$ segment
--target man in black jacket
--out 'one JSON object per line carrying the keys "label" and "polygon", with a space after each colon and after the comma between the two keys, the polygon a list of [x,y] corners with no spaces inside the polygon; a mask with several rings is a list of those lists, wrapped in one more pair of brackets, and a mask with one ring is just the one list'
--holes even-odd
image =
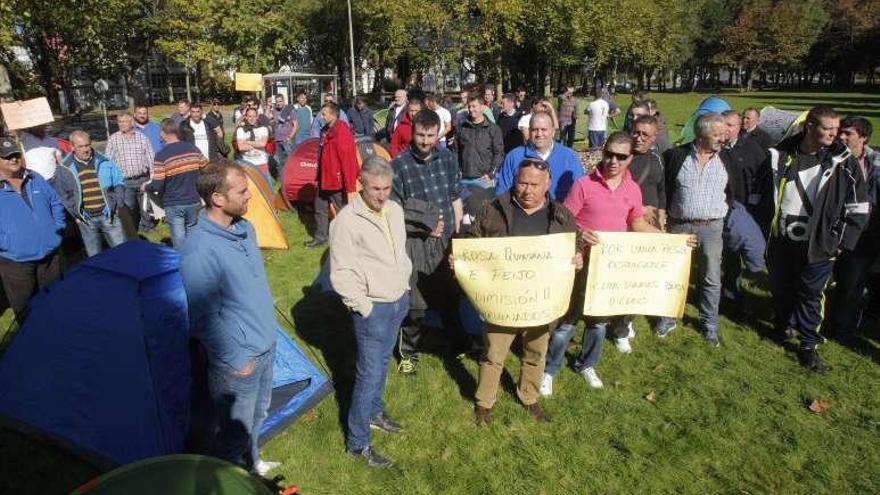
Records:
{"label": "man in black jacket", "polygon": [[463,180],[470,180],[479,179],[490,185],[504,158],[504,144],[500,128],[496,124],[490,123],[484,114],[484,107],[480,96],[473,94],[469,96],[467,104],[468,118],[462,122],[456,132],[455,143]]}
{"label": "man in black jacket", "polygon": [[214,161],[220,158],[224,155],[219,143],[222,135],[222,130],[211,120],[203,118],[201,103],[193,103],[190,107],[189,117],[179,123],[179,134],[180,140],[194,144],[208,160]]}
{"label": "man in black jacket", "polygon": [[348,110],[349,119],[352,125],[352,130],[356,135],[374,137],[375,134],[373,110],[368,107],[363,97],[357,97],[355,105]]}
{"label": "man in black jacket", "polygon": [[823,340],[818,331],[822,321],[822,296],[833,267],[834,259],[843,249],[853,250],[868,219],[869,207],[865,180],[859,170],[859,165],[846,146],[836,141],[840,120],[835,110],[819,106],[809,111],[803,132],[781,142],[770,151],[766,164],[772,174],[775,205],[767,253],[777,330],[795,329],[800,341],[799,358],[803,366],[819,374],[826,371],[816,346]]}
{"label": "man in black jacket", "polygon": [[742,138],[747,138],[752,139],[765,151],[774,144],[773,140],[769,134],[758,126],[760,119],[760,113],[756,108],[750,107],[743,110],[742,115]]}
{"label": "man in black jacket", "polygon": [[754,274],[763,272],[765,268],[764,256],[766,248],[766,231],[762,232],[758,218],[769,224],[766,215],[761,215],[759,207],[763,194],[762,180],[766,178],[761,169],[767,154],[754,139],[740,137],[742,121],[738,112],[730,110],[722,113],[726,128],[726,141],[720,153],[723,161],[739,179],[731,183],[736,186],[731,190],[730,210],[725,222],[725,245],[722,269],[722,299],[736,311],[740,310],[741,300],[741,278],[744,261],[749,272]]}

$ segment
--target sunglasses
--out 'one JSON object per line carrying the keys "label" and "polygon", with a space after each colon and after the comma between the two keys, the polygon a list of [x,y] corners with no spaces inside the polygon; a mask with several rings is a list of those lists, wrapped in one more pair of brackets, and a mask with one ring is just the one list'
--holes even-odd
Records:
{"label": "sunglasses", "polygon": [[549,164],[545,161],[540,159],[534,158],[526,158],[520,163],[519,168],[523,168],[531,166],[540,170],[545,171],[549,169]]}
{"label": "sunglasses", "polygon": [[612,152],[608,150],[603,150],[603,155],[606,159],[610,160],[616,158],[618,162],[622,162],[627,160],[631,155],[629,154],[625,154]]}

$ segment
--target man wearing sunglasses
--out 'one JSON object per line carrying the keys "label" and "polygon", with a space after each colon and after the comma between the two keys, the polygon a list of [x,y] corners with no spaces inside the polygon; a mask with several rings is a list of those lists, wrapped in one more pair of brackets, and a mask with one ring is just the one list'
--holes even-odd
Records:
{"label": "man wearing sunglasses", "polygon": [[[529,157],[522,160],[517,164],[514,184],[511,190],[497,197],[480,211],[466,237],[497,237],[541,235],[577,231],[573,215],[561,204],[550,199],[548,192],[551,181],[550,165],[544,160]],[[556,323],[526,328],[511,328],[485,324],[486,353],[481,361],[475,398],[475,418],[478,425],[490,422],[505,359],[512,343],[519,334],[522,338],[522,368],[517,393],[520,403],[539,422],[547,421],[547,416],[538,403],[538,388],[543,373],[550,332]],[[573,262],[579,270],[582,266],[581,249],[577,249]],[[454,258],[450,255],[450,265],[454,264]]]}
{"label": "man wearing sunglasses", "polygon": [[[660,232],[645,220],[640,187],[632,178],[628,168],[632,161],[633,139],[625,132],[614,132],[604,144],[602,161],[589,175],[577,181],[565,201],[565,206],[575,218],[577,226],[587,244],[592,246],[600,242],[598,232]],[[622,352],[631,352],[626,315],[607,317],[586,317],[586,329],[582,344],[582,351],[575,363],[575,369],[587,382],[591,388],[602,388],[603,384],[595,369],[601,355],[604,338],[609,325],[615,334],[615,343]],[[552,335],[547,354],[547,361],[539,392],[546,397],[552,394],[553,378],[564,362],[566,348],[581,318],[586,284],[586,273],[582,271],[577,277],[568,315]]]}

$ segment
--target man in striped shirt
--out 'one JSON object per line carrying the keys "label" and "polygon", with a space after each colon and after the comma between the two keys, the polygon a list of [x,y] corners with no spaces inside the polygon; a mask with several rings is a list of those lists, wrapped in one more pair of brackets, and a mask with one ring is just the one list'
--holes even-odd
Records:
{"label": "man in striped shirt", "polygon": [[152,180],[145,185],[145,190],[152,194],[160,197],[165,210],[165,218],[168,225],[173,246],[178,249],[186,236],[197,223],[201,203],[196,186],[196,182],[202,168],[207,165],[207,160],[201,152],[194,144],[180,140],[178,126],[173,119],[163,119],[160,128],[160,135],[165,145],[162,151],[156,154],[153,165]]}
{"label": "man in striped shirt", "polygon": [[124,204],[124,178],[122,172],[113,161],[92,149],[89,135],[81,130],[74,130],[69,137],[74,150],[62,162],[72,173],[74,184],[60,184],[61,196],[66,208],[75,218],[84,243],[87,255],[94,256],[102,251],[102,237],[111,248],[123,243],[125,239],[122,223],[118,216],[118,208]]}
{"label": "man in striped shirt", "polygon": [[145,231],[151,230],[153,226],[148,215],[142,211],[140,198],[141,186],[149,179],[151,166],[154,158],[154,151],[146,135],[140,132],[135,131],[133,118],[130,113],[126,112],[117,116],[118,131],[109,137],[105,151],[107,156],[120,168],[125,179],[124,196],[124,204],[128,209],[135,224],[140,230]]}

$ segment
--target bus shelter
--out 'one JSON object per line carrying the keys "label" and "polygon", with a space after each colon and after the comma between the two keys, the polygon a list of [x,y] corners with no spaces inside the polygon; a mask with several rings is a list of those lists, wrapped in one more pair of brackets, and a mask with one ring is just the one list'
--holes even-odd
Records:
{"label": "bus shelter", "polygon": [[309,105],[313,108],[319,108],[323,102],[323,97],[327,94],[332,94],[338,104],[338,76],[330,74],[319,74],[299,72],[280,72],[263,75],[264,96],[268,98],[278,94],[284,95],[287,102],[293,102],[296,95],[299,91],[303,91],[307,96]]}

